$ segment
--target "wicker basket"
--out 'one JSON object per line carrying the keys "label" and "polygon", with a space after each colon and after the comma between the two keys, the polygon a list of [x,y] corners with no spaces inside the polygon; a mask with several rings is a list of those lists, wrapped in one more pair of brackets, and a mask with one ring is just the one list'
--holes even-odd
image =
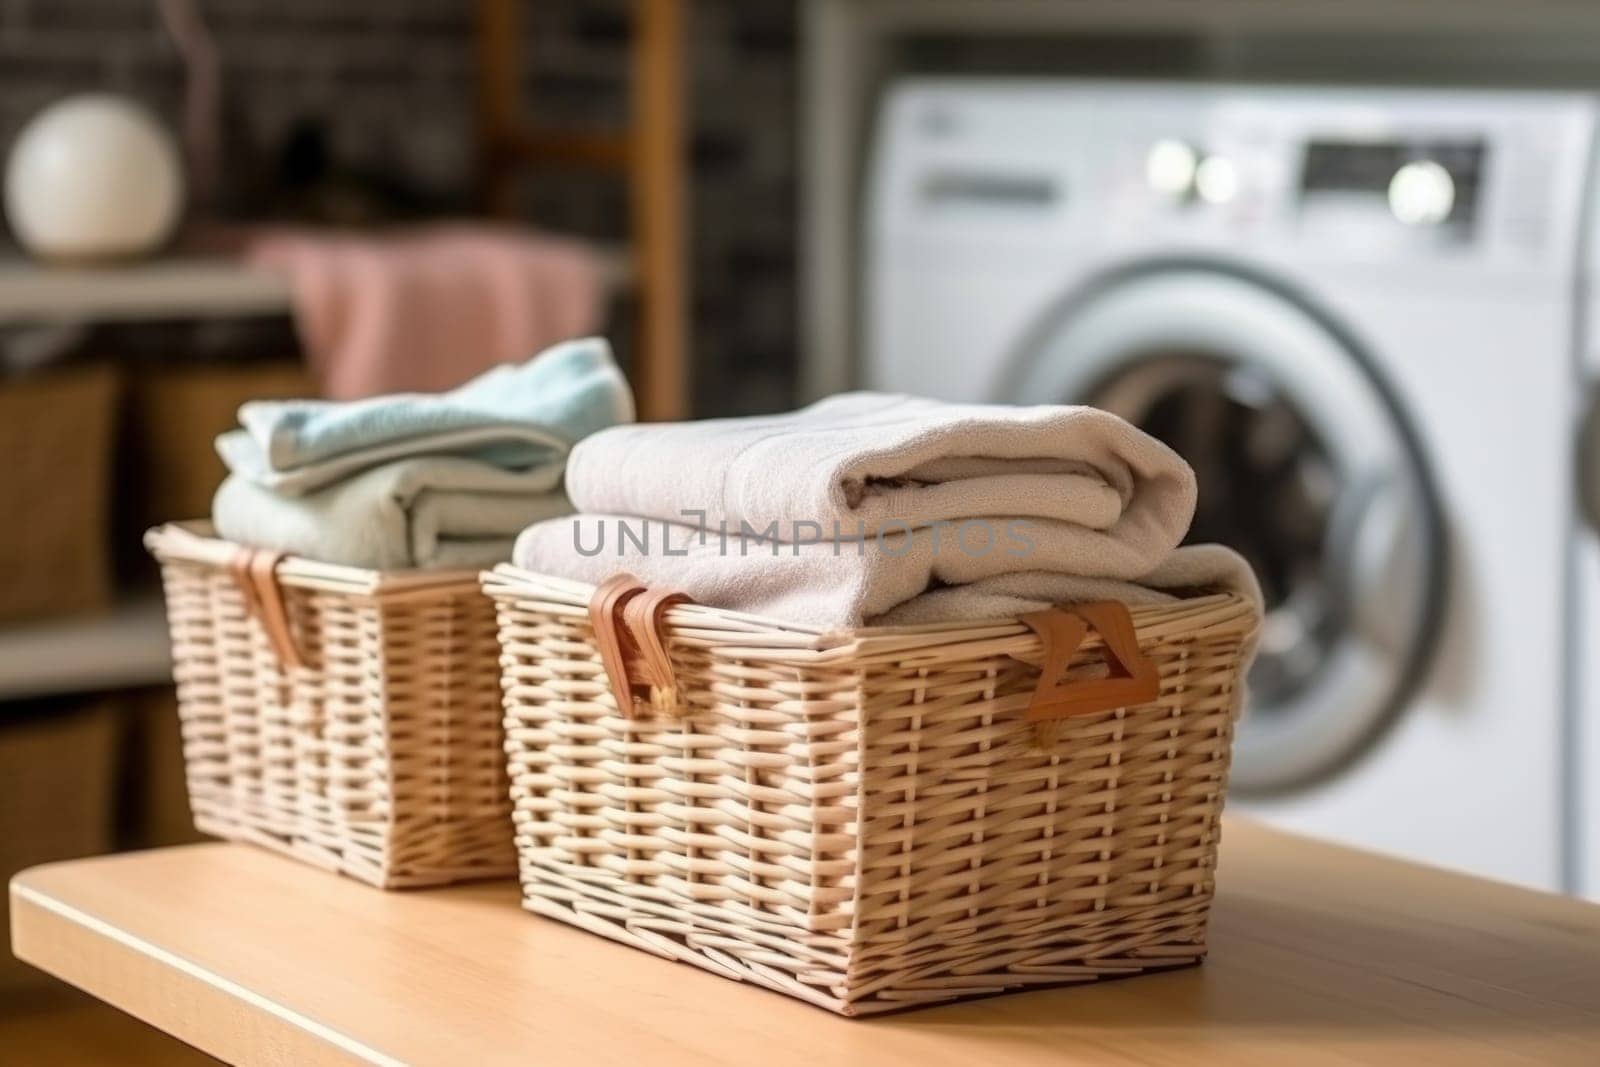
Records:
{"label": "wicker basket", "polygon": [[515,869],[502,743],[493,610],[470,573],[401,572],[381,573],[255,553],[205,535],[205,527],[166,525],[147,533],[146,544],[161,564],[173,645],[189,798],[197,829],[225,838],[255,842],[387,889],[508,875]]}
{"label": "wicker basket", "polygon": [[614,581],[598,589],[504,567],[484,579],[498,606],[512,794],[525,907],[652,952],[774,989],[851,1016],[1030,986],[1076,982],[1192,963],[1203,956],[1239,675],[1258,617],[1254,604],[1223,594],[1128,612],[1120,604],[1056,610],[1019,620],[828,634],[681,602]]}
{"label": "wicker basket", "polygon": [[0,510],[9,520],[0,524],[0,624],[99,612],[111,604],[113,583],[109,534],[110,519],[112,438],[115,421],[117,374],[107,365],[90,365],[0,381]]}

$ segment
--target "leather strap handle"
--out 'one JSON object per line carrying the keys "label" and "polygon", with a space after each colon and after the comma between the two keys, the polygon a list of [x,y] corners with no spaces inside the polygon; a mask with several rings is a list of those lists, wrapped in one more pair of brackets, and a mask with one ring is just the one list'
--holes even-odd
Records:
{"label": "leather strap handle", "polygon": [[691,602],[687,595],[671,590],[647,589],[628,601],[624,610],[624,619],[638,653],[636,678],[648,688],[651,706],[657,710],[675,711],[680,705],[675,674],[662,632],[666,612],[671,606]]}
{"label": "leather strap handle", "polygon": [[597,587],[590,600],[589,614],[601,660],[619,710],[631,719],[642,716],[647,710],[676,711],[681,705],[675,675],[662,631],[666,611],[675,604],[693,602],[684,594],[670,590],[650,589],[630,574],[617,574]]}
{"label": "leather strap handle", "polygon": [[[1040,636],[1044,649],[1039,680],[1026,712],[1029,721],[1038,722],[1151,703],[1160,696],[1160,680],[1157,668],[1139,649],[1137,635],[1127,608],[1119,602],[1106,601],[1083,604],[1065,605],[1022,616],[1020,620]],[[1108,673],[1107,677],[1065,682],[1064,675],[1090,629],[1102,636]]]}
{"label": "leather strap handle", "polygon": [[287,604],[276,576],[276,569],[284,557],[284,553],[241,547],[229,563],[229,570],[239,589],[247,614],[261,625],[280,665],[289,669],[301,667],[304,662],[295,641],[288,617]]}
{"label": "leather strap handle", "polygon": [[632,640],[624,624],[622,614],[627,602],[644,591],[645,586],[630,574],[620,573],[600,584],[591,596],[589,614],[597,649],[619,710],[631,718],[634,713],[634,700],[629,665],[632,659],[631,648]]}

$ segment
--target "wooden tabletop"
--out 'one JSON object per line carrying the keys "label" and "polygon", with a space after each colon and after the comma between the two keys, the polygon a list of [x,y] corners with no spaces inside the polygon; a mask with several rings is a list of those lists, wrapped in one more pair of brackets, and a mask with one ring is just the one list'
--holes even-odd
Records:
{"label": "wooden tabletop", "polygon": [[659,959],[519,910],[515,885],[500,883],[413,893],[384,893],[246,846],[212,844],[56,864],[27,871],[12,882],[13,941],[18,956],[231,1063],[279,1065],[326,1063],[677,1065],[928,1067],[1021,1064],[1516,1064],[1600,1064],[1600,907],[1317,844],[1233,820],[1226,826],[1209,961],[1201,967],[1104,983],[1019,994],[866,1020],[846,1020],[779,995]]}

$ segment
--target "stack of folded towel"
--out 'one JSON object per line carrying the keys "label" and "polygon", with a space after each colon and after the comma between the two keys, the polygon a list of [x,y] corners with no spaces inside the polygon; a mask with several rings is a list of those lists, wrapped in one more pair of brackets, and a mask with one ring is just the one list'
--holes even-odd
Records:
{"label": "stack of folded towel", "polygon": [[326,562],[379,569],[483,567],[508,558],[514,537],[528,524],[571,512],[561,481],[570,449],[588,434],[633,419],[631,395],[605,340],[589,339],[558,344],[522,365],[501,365],[449,393],[403,394],[343,403],[313,400],[248,403],[240,409],[241,428],[220,436],[216,446],[230,472],[213,503],[214,524],[222,538]]}
{"label": "stack of folded towel", "polygon": [[918,623],[1008,616],[1056,603],[1104,599],[1146,604],[1203,589],[1229,589],[1259,599],[1253,576],[1239,556],[1217,545],[1179,547],[1191,520],[1197,494],[1193,472],[1175,452],[1114,415],[1087,407],[960,405],[895,395],[856,393],[837,396],[792,414],[691,423],[617,427],[592,436],[572,450],[566,488],[580,515],[534,524],[518,538],[513,561],[529,570],[595,582],[620,572],[683,591],[701,603],[824,627]]}

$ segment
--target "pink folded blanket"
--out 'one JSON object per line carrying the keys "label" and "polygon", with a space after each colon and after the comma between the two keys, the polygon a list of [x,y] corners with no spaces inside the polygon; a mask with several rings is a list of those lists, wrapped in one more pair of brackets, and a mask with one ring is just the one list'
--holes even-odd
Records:
{"label": "pink folded blanket", "polygon": [[496,364],[521,361],[554,343],[594,332],[600,323],[604,291],[600,267],[592,251],[576,241],[521,230],[450,223],[374,235],[299,228],[245,229],[226,235],[247,263],[286,274],[290,280],[298,332],[328,398],[349,399],[398,392],[435,392],[454,387]]}

